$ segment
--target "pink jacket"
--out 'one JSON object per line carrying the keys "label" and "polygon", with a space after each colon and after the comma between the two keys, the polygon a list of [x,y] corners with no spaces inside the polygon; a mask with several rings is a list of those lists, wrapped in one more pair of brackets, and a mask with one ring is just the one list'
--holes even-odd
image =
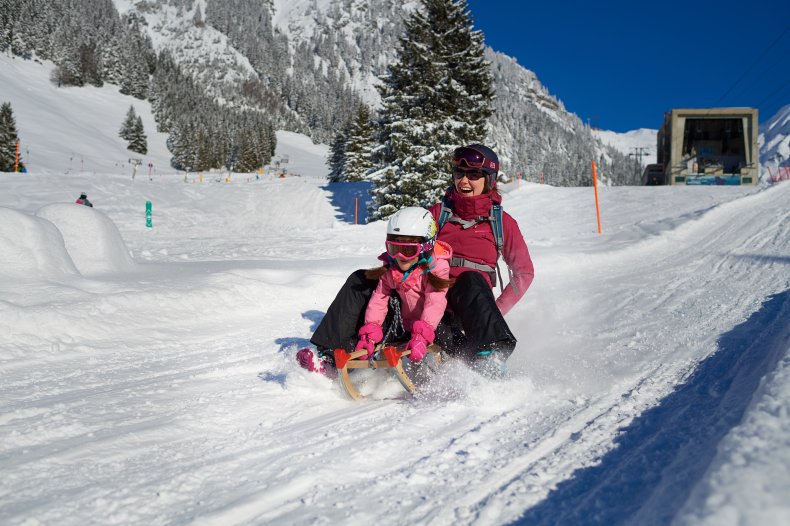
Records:
{"label": "pink jacket", "polygon": [[[513,273],[513,279],[504,289],[495,302],[504,316],[521,298],[532,283],[534,276],[534,268],[525,242],[516,221],[510,215],[503,211],[503,223],[504,245],[502,251],[503,259]],[[438,238],[450,245],[455,256],[493,267],[496,265],[497,255],[495,240],[490,223],[484,222],[465,230],[459,224],[448,221],[440,230]],[[492,204],[501,204],[501,195],[488,193],[473,197],[464,197],[451,188],[447,195],[454,216],[466,220],[471,220],[479,216],[489,216]],[[485,272],[461,266],[450,268],[450,274],[454,279],[463,272],[474,271],[484,274],[492,287],[496,285]],[[437,222],[441,211],[441,203],[437,203],[429,209]]]}
{"label": "pink jacket", "polygon": [[[402,282],[404,273],[393,264],[386,273],[382,275],[369,301],[365,315],[365,323],[375,323],[382,326],[387,313],[388,301],[392,291],[396,291],[401,300],[401,312],[405,329],[411,331],[415,321],[422,320],[435,330],[444,313],[447,303],[446,295],[447,289],[437,290],[429,282],[427,276],[419,266]],[[445,243],[437,241],[434,247],[431,273],[445,279],[449,279],[449,261],[452,255],[452,249]],[[381,255],[386,258],[386,254]]]}

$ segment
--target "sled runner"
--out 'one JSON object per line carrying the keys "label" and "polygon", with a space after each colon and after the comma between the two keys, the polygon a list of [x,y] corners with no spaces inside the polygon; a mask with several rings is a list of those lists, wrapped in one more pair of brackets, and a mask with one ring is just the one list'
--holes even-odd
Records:
{"label": "sled runner", "polygon": [[[353,399],[360,400],[364,398],[352,382],[349,373],[349,369],[385,369],[391,371],[405,389],[412,394],[416,391],[416,386],[404,369],[402,359],[410,354],[410,350],[402,350],[403,345],[399,347],[388,345],[385,347],[379,346],[373,358],[369,360],[362,357],[367,355],[367,350],[354,351],[349,353],[343,349],[335,349],[334,354],[335,363],[338,373],[338,380],[344,391]],[[441,348],[436,345],[429,345],[424,360],[432,360],[437,364],[441,361]]]}

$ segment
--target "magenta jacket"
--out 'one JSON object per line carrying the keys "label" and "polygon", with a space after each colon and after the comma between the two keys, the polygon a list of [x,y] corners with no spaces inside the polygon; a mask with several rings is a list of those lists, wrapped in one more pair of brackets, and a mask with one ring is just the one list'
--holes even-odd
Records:
{"label": "magenta jacket", "polygon": [[[516,221],[510,215],[503,211],[503,232],[504,236],[503,259],[513,273],[513,279],[504,289],[496,302],[503,315],[510,311],[531,285],[534,277],[534,268],[525,242]],[[491,266],[496,266],[497,253],[494,235],[489,222],[482,222],[464,231],[459,224],[448,221],[440,230],[438,238],[452,247],[453,255],[471,261]],[[489,216],[492,204],[501,204],[501,196],[493,192],[473,197],[464,197],[456,192],[455,188],[451,188],[446,195],[454,216],[466,220],[471,220],[479,216]],[[487,273],[467,267],[456,266],[450,268],[450,275],[454,278],[464,272],[471,271],[478,272],[485,276],[491,286],[496,286]],[[437,222],[441,211],[441,203],[437,203],[429,209]]]}
{"label": "magenta jacket", "polygon": [[[444,313],[447,303],[446,295],[447,289],[437,290],[430,283],[427,276],[421,268],[414,269],[403,282],[404,273],[395,265],[391,265],[386,273],[382,275],[368,303],[365,315],[365,323],[375,323],[382,327],[388,308],[388,301],[392,291],[396,291],[401,300],[401,312],[404,328],[410,332],[415,321],[422,320],[435,330]],[[437,241],[434,248],[431,273],[445,279],[449,279],[449,261],[452,255],[452,249],[445,243]],[[379,258],[386,258],[386,253]]]}

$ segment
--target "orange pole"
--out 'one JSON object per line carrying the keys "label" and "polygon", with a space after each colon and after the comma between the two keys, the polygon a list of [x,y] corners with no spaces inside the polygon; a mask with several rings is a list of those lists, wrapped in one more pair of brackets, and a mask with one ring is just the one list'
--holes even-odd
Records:
{"label": "orange pole", "polygon": [[14,172],[18,172],[19,158],[19,140],[18,138],[16,142],[15,153],[15,159]]}
{"label": "orange pole", "polygon": [[357,225],[358,223],[358,197],[356,197],[355,200],[354,224]]}
{"label": "orange pole", "polygon": [[602,233],[599,202],[597,186],[597,175],[596,164],[593,160],[592,163],[593,182],[595,198],[598,233],[600,234]]}

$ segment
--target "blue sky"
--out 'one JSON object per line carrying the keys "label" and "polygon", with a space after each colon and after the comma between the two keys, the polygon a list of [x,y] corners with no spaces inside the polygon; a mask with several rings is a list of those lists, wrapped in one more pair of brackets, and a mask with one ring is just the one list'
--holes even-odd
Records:
{"label": "blue sky", "polygon": [[476,28],[484,32],[487,44],[495,50],[516,58],[521,65],[535,72],[549,92],[563,101],[567,109],[595,127],[621,132],[641,128],[659,128],[664,112],[679,107],[749,106],[759,108],[761,123],[773,116],[779,108],[790,103],[790,1],[750,0],[641,2],[637,0],[601,2],[563,1],[467,0]]}

